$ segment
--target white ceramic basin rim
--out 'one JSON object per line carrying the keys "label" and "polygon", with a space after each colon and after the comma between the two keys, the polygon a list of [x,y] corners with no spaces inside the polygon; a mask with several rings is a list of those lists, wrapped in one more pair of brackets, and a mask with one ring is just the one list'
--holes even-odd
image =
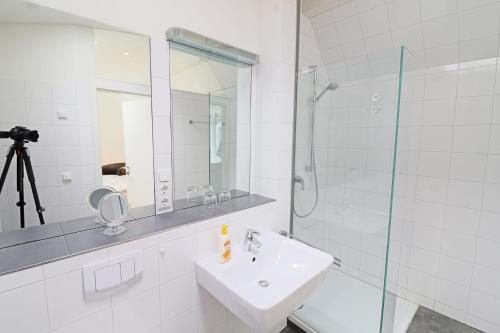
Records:
{"label": "white ceramic basin rim", "polygon": [[302,303],[323,280],[328,269],[333,264],[333,256],[296,241],[274,233],[267,233],[258,237],[262,245],[255,253],[244,250],[242,246],[236,246],[233,250],[233,259],[224,265],[217,262],[215,255],[199,260],[196,264],[197,281],[217,299],[242,320],[250,326],[260,332],[266,332],[284,320],[294,309]]}

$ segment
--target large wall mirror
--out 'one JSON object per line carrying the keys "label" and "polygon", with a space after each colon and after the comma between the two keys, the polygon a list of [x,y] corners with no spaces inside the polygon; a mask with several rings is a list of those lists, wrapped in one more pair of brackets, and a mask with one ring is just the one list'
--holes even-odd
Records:
{"label": "large wall mirror", "polygon": [[202,204],[204,192],[211,191],[216,194],[230,191],[232,198],[249,194],[250,160],[250,122],[252,69],[251,65],[209,52],[205,52],[198,47],[190,47],[174,41],[170,41],[170,74],[173,136],[174,198],[174,210]]}
{"label": "large wall mirror", "polygon": [[[31,5],[19,0],[6,0],[0,7],[0,129],[0,170],[9,170],[0,193],[0,231],[8,231],[26,227],[37,226],[41,224],[29,178],[31,170],[28,165],[18,171],[17,160],[24,147],[28,150],[45,226],[58,222],[84,218],[95,215],[88,203],[88,194],[98,186],[108,186],[125,195],[130,205],[130,219],[154,214],[154,186],[150,73],[150,50],[148,37],[131,33],[115,31],[70,15]],[[11,149],[15,151],[10,168],[6,163],[6,156]],[[20,207],[26,201],[23,220]],[[22,183],[24,192],[21,198],[19,191]]]}

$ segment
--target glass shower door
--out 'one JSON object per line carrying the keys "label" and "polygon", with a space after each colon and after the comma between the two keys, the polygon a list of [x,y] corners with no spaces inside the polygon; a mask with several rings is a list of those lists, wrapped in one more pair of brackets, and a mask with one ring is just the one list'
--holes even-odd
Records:
{"label": "glass shower door", "polygon": [[395,293],[389,292],[387,284],[392,205],[394,188],[394,171],[395,165],[401,76],[395,64],[394,71],[383,73],[372,71],[351,71],[346,74],[337,66],[310,66],[301,68],[298,77],[297,96],[292,233],[340,259],[342,264],[332,268],[323,284],[294,314],[291,319],[300,326],[314,332],[326,333],[359,332],[368,333],[392,331],[396,301]]}

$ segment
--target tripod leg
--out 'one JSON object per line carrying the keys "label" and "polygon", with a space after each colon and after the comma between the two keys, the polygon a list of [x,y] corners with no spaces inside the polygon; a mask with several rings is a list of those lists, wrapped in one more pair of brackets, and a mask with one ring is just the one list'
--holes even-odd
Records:
{"label": "tripod leg", "polygon": [[17,204],[20,210],[20,218],[21,228],[25,228],[25,222],[24,207],[26,203],[25,204],[24,197],[24,189],[23,185],[24,177],[24,169],[22,156],[20,151],[16,151],[17,157],[17,189],[19,196],[19,200]]}
{"label": "tripod leg", "polygon": [[11,162],[14,155],[15,150],[11,147],[10,147],[8,152],[3,170],[0,177],[0,193],[1,193],[6,179]]}
{"label": "tripod leg", "polygon": [[35,182],[35,178],[31,162],[31,160],[28,153],[26,149],[24,149],[23,152],[22,157],[24,161],[29,182],[30,182],[31,188],[34,198],[34,200],[36,208],[40,222],[41,226],[45,224],[43,214],[42,214],[45,210],[41,205]]}

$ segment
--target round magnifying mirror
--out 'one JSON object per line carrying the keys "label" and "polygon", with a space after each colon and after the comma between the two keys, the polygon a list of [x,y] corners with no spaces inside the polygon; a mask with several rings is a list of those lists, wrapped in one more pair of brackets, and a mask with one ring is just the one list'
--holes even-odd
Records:
{"label": "round magnifying mirror", "polygon": [[113,188],[106,186],[100,186],[91,191],[89,195],[88,196],[87,200],[90,208],[97,213],[98,211],[98,207],[99,203],[104,196],[115,191]]}
{"label": "round magnifying mirror", "polygon": [[98,213],[100,218],[103,223],[109,227],[105,229],[103,233],[106,235],[111,236],[117,235],[125,232],[126,228],[120,225],[128,218],[129,204],[127,199],[122,193],[116,192],[106,194],[99,202],[98,207]]}

